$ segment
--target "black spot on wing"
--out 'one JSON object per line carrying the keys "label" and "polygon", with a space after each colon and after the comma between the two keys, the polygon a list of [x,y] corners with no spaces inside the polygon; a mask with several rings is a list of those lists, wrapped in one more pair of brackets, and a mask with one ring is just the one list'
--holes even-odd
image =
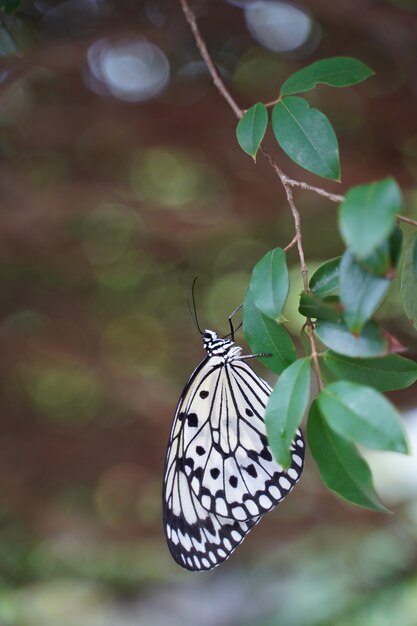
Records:
{"label": "black spot on wing", "polygon": [[273,459],[273,458],[268,448],[264,448],[260,453],[259,456],[266,461],[272,461]]}
{"label": "black spot on wing", "polygon": [[189,413],[187,416],[187,420],[189,428],[190,427],[197,427],[198,425],[198,419],[197,414],[193,413]]}
{"label": "black spot on wing", "polygon": [[197,478],[201,483],[203,476],[204,471],[203,468],[204,467],[198,467],[194,470],[193,475],[193,476]]}
{"label": "black spot on wing", "polygon": [[209,393],[208,391],[202,390],[199,394],[200,398],[204,399],[208,397]]}
{"label": "black spot on wing", "polygon": [[209,515],[204,522],[204,528],[213,536],[217,535],[216,534],[212,518]]}
{"label": "black spot on wing", "polygon": [[190,457],[189,457],[185,460],[184,465],[190,467],[192,470],[194,467],[194,460]]}
{"label": "black spot on wing", "polygon": [[266,435],[262,434],[258,435],[260,436],[261,443],[266,447],[268,445],[268,441]]}
{"label": "black spot on wing", "polygon": [[249,475],[254,478],[256,478],[258,475],[255,466],[252,464],[249,465],[245,467],[244,468]]}

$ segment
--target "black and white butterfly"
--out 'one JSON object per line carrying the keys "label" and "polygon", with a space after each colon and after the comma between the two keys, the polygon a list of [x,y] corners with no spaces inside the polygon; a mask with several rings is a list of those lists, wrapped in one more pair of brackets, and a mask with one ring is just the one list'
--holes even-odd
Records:
{"label": "black and white butterfly", "polygon": [[242,349],[234,343],[234,332],[232,326],[231,339],[219,338],[215,332],[206,329],[203,334],[203,343],[207,356],[193,372],[179,400],[170,435],[165,464],[163,494],[163,514],[166,537],[171,554],[179,565],[191,571],[210,570],[229,557],[254,525],[289,493],[300,477],[304,461],[304,441],[301,431],[297,430],[291,449],[292,463],[287,472],[274,460],[267,441],[264,419],[265,408],[272,388],[254,372],[247,362],[255,355],[241,355]]}

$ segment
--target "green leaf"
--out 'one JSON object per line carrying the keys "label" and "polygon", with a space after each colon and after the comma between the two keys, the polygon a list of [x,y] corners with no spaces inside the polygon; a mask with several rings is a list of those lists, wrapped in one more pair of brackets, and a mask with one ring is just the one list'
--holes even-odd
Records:
{"label": "green leaf", "polygon": [[379,500],[374,490],[371,472],[368,465],[358,452],[354,445],[344,439],[331,430],[324,420],[315,401],[311,406],[307,426],[307,436],[310,450],[319,470],[322,480],[327,487],[344,499],[360,506],[379,512],[388,512]]}
{"label": "green leaf", "polygon": [[352,335],[344,323],[337,324],[325,321],[318,321],[315,326],[315,332],[323,344],[337,353],[352,357],[359,357],[363,358],[381,356],[385,354],[388,347],[388,343],[379,326],[374,321],[368,321],[364,326],[359,336]]}
{"label": "green leaf", "polygon": [[348,192],[340,207],[339,220],[339,225],[342,236],[348,248],[359,260],[364,259],[388,238],[394,227],[396,216],[401,209],[402,199],[400,190],[396,182],[391,177],[384,180],[355,187]]}
{"label": "green leaf", "polygon": [[328,368],[325,359],[325,355],[330,351],[326,351],[325,353],[320,355],[318,358],[319,360],[320,372],[322,380],[325,384],[326,384],[337,381],[338,377],[334,375],[332,371]]}
{"label": "green leaf", "polygon": [[325,301],[313,295],[315,294],[303,292],[300,297],[299,311],[301,315],[313,319],[323,320],[333,322],[339,322],[342,318],[341,308],[338,300],[334,301]]}
{"label": "green leaf", "polygon": [[258,103],[248,109],[240,120],[237,126],[236,133],[237,139],[240,146],[244,151],[256,160],[256,155],[266,131],[268,122],[268,114],[265,105],[261,103]]}
{"label": "green leaf", "polygon": [[[395,225],[394,229],[390,236],[389,240],[390,256],[391,265],[393,269],[397,268],[401,256],[403,241],[403,232],[401,228],[397,225]],[[388,272],[389,272],[391,268],[388,268]]]}
{"label": "green leaf", "polygon": [[337,139],[332,126],[326,116],[316,109],[310,108],[308,102],[302,98],[291,96],[284,98],[274,106],[272,114],[272,128],[277,141],[286,154],[296,163],[307,170],[326,178],[333,180],[340,180],[340,169]]}
{"label": "green leaf", "polygon": [[405,312],[408,318],[415,328],[417,329],[417,233],[415,233],[409,241],[406,248],[401,271],[401,297]]}
{"label": "green leaf", "polygon": [[276,460],[283,468],[288,469],[291,464],[290,446],[293,441],[296,430],[301,422],[308,405],[310,386],[310,366],[308,357],[296,361],[282,372],[269,398],[265,414],[265,421],[268,441]]}
{"label": "green leaf", "polygon": [[347,249],[342,258],[340,269],[340,297],[341,301],[344,306],[344,319],[349,330],[356,335],[359,334],[364,324],[378,307],[386,294],[391,284],[391,280],[387,278],[377,276],[368,272],[358,263],[350,252]]}
{"label": "green leaf", "polygon": [[348,381],[373,387],[383,392],[406,388],[413,384],[417,379],[417,363],[409,359],[393,354],[378,358],[361,359],[355,358],[350,358],[327,350],[324,356],[324,362],[331,374],[337,379],[343,379]]}
{"label": "green leaf", "polygon": [[360,261],[360,265],[366,270],[378,276],[385,276],[388,278],[393,278],[395,273],[394,271],[398,264],[401,254],[403,235],[401,228],[399,228],[396,224],[388,240],[385,240],[381,245],[377,247],[372,254]]}
{"label": "green leaf", "polygon": [[341,257],[336,257],[320,265],[310,278],[309,285],[310,290],[317,296],[324,298],[331,296],[337,296],[339,293],[339,277]]}
{"label": "green leaf", "polygon": [[381,394],[373,388],[344,381],[328,384],[319,394],[317,400],[320,411],[329,426],[332,430],[350,441],[358,443],[369,448],[407,453],[409,449],[400,417],[393,405]]}
{"label": "green leaf", "polygon": [[280,90],[280,94],[284,96],[305,92],[314,88],[319,84],[325,84],[336,88],[351,86],[361,82],[365,80],[374,74],[373,70],[359,60],[349,57],[331,57],[333,58],[323,59],[315,62],[294,73],[285,81]]}
{"label": "green leaf", "polygon": [[264,353],[273,355],[269,357],[261,357],[260,360],[268,368],[275,373],[280,374],[293,362],[297,359],[297,356],[293,342],[284,327],[260,312],[255,305],[250,291],[248,289],[243,305],[243,327],[244,333],[253,353],[257,354]]}
{"label": "green leaf", "polygon": [[255,266],[251,278],[249,287],[255,306],[265,315],[274,319],[278,318],[281,314],[289,291],[289,281],[288,272],[286,264],[286,253],[280,248],[275,248],[264,255],[260,261]]}

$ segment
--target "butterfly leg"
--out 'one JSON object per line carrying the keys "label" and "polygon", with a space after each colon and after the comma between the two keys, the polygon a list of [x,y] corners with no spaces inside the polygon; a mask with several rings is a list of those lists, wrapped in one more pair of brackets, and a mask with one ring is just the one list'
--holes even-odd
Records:
{"label": "butterfly leg", "polygon": [[238,360],[247,360],[255,358],[264,357],[271,357],[273,356],[272,353],[261,353],[257,354],[245,355],[238,358]]}
{"label": "butterfly leg", "polygon": [[242,325],[242,323],[235,329],[233,325],[233,318],[236,314],[243,306],[243,304],[241,304],[230,314],[228,318],[230,329],[230,336],[233,342],[234,340],[234,336],[237,331]]}

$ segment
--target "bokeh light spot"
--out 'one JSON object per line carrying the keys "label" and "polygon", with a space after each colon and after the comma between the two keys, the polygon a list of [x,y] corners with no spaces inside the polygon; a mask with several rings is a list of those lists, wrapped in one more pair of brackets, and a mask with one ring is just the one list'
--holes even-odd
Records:
{"label": "bokeh light spot", "polygon": [[144,231],[144,226],[137,214],[128,207],[116,204],[102,204],[88,214],[84,219],[81,226],[81,236],[86,254],[94,264],[104,264],[111,263],[121,257],[137,235],[142,235]]}
{"label": "bokeh light spot", "polygon": [[46,365],[42,364],[23,367],[22,376],[26,390],[33,403],[35,408],[48,418],[56,422],[73,423],[78,423],[87,421],[94,417],[99,406],[101,397],[100,386],[96,378],[89,370],[78,363],[68,363],[59,362]]}
{"label": "bokeh light spot", "polygon": [[147,260],[138,252],[134,251],[127,251],[114,262],[101,267],[96,270],[95,276],[99,285],[113,291],[131,291],[136,289],[140,283],[148,266]]}
{"label": "bokeh light spot", "polygon": [[[289,70],[288,65],[283,59],[264,49],[257,46],[250,49],[239,58],[233,77],[233,85],[242,93],[249,96],[255,94],[257,98],[269,99],[273,97],[276,91],[276,85],[283,81]],[[274,84],[271,83],[271,76],[274,76]]]}
{"label": "bokeh light spot", "polygon": [[119,318],[110,323],[104,331],[102,346],[105,360],[111,367],[123,370],[126,373],[134,375],[143,374],[151,374],[158,370],[165,357],[167,345],[167,337],[164,329],[160,322],[154,318],[140,314],[131,314]]}
{"label": "bokeh light spot", "polygon": [[141,490],[137,502],[137,510],[138,516],[141,522],[150,526],[150,527],[154,527],[158,522],[161,517],[161,513],[160,480],[151,480],[146,483]]}
{"label": "bokeh light spot", "polygon": [[249,31],[252,35],[259,43],[267,48],[276,52],[287,52],[295,50],[299,48],[306,43],[312,30],[312,21],[310,16],[301,8],[286,2],[259,0],[245,7],[245,13],[246,23]]}
{"label": "bokeh light spot", "polygon": [[132,188],[136,195],[157,205],[172,209],[194,209],[205,208],[209,203],[216,202],[209,214],[204,216],[207,221],[219,219],[221,215],[221,209],[224,205],[224,197],[220,204],[220,197],[225,195],[224,181],[221,176],[208,165],[200,154],[187,154],[181,151],[162,148],[152,148],[134,157],[131,164],[130,175]]}
{"label": "bokeh light spot", "polygon": [[88,50],[87,57],[89,72],[86,76],[87,83],[93,90],[102,95],[109,94],[121,100],[132,102],[141,102],[155,97],[165,89],[169,81],[170,69],[167,57],[159,48],[143,39],[135,39],[113,42],[107,39],[101,39],[93,44]]}
{"label": "bokeh light spot", "polygon": [[242,304],[249,282],[250,274],[243,272],[234,272],[223,275],[213,283],[208,292],[205,299],[205,317],[211,327],[218,332],[229,332],[228,323],[228,317],[236,307]]}
{"label": "bokeh light spot", "polygon": [[242,238],[230,242],[221,249],[214,260],[214,269],[220,274],[234,270],[239,271],[243,266],[242,259],[244,259],[244,267],[252,269],[256,263],[265,253],[265,244],[256,240],[245,238],[245,233],[242,233]]}

